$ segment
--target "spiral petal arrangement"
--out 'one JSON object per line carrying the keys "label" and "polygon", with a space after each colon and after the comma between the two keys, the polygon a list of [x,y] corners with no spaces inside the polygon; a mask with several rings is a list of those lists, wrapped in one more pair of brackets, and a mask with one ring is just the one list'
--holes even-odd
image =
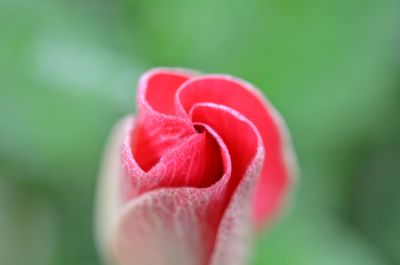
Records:
{"label": "spiral petal arrangement", "polygon": [[[201,75],[192,71],[173,69],[154,69],[143,75],[139,83],[137,102],[138,112],[135,118],[127,117],[115,132],[115,141],[111,144],[103,174],[99,194],[99,238],[108,259],[119,265],[147,264],[162,265],[217,265],[246,264],[249,246],[249,236],[254,229],[262,227],[278,214],[292,183],[294,161],[287,133],[282,120],[275,110],[254,87],[242,80],[226,75]],[[122,146],[122,156],[118,154]]]}

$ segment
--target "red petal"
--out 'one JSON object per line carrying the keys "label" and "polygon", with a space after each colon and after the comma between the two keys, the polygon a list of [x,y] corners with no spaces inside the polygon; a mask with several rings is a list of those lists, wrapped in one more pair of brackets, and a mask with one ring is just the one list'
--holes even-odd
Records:
{"label": "red petal", "polygon": [[206,124],[214,130],[222,138],[228,149],[231,158],[232,168],[232,175],[229,180],[228,192],[231,193],[235,190],[238,184],[242,179],[244,174],[255,155],[259,144],[261,144],[257,137],[257,129],[252,126],[247,120],[237,112],[224,106],[211,103],[197,103],[191,110],[190,115],[193,121],[197,123]]}
{"label": "red petal", "polygon": [[142,76],[139,82],[138,95],[138,108],[139,116],[134,128],[129,136],[130,154],[136,161],[143,171],[147,171],[151,169],[169,149],[195,132],[190,120],[186,119],[180,119],[171,114],[175,113],[174,100],[174,96],[176,91],[181,84],[189,79],[193,74],[187,71],[183,71],[163,69],[155,69]]}
{"label": "red petal", "polygon": [[254,188],[260,174],[264,158],[264,150],[261,138],[255,126],[245,117],[236,111],[228,107],[211,103],[198,103],[191,108],[190,115],[194,121],[206,124],[215,130],[227,146],[231,160],[232,174],[228,182],[226,199],[229,200],[218,228],[214,250],[211,257],[210,264],[214,265],[223,264],[246,264],[248,260],[248,250],[250,242],[249,236],[252,229],[251,220],[251,197],[254,192]]}
{"label": "red petal", "polygon": [[150,71],[143,75],[139,81],[138,96],[138,104],[140,108],[150,108],[157,112],[165,114],[175,114],[174,98],[176,92],[180,85],[191,78],[195,75],[193,72],[182,70],[177,70],[158,68]]}
{"label": "red petal", "polygon": [[253,199],[253,217],[256,223],[260,224],[274,216],[281,205],[290,183],[290,172],[288,171],[291,166],[286,153],[283,124],[276,112],[260,93],[257,92],[250,84],[238,79],[223,75],[207,75],[192,79],[182,85],[178,91],[175,99],[179,114],[184,117],[196,103],[203,102],[211,102],[231,107],[241,113],[254,123],[260,133],[264,143],[266,154],[265,160],[260,180],[256,186],[256,190]]}

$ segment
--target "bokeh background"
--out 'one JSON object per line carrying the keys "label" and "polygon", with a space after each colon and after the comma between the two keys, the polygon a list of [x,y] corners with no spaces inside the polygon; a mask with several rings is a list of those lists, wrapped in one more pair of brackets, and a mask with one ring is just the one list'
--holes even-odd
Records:
{"label": "bokeh background", "polygon": [[250,81],[259,87],[285,116],[293,137],[302,173],[292,208],[279,224],[257,236],[251,264],[296,265],[400,265],[400,0],[233,0],[173,1],[83,0],[0,0],[0,265],[89,265],[100,264],[93,240],[93,200],[101,154],[111,128],[120,117],[135,110],[135,87],[140,73],[153,66],[177,66],[193,68],[208,72],[229,73]]}

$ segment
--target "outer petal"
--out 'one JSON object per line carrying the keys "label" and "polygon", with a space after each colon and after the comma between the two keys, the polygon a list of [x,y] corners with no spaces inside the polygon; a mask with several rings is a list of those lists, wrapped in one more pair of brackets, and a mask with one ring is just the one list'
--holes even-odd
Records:
{"label": "outer petal", "polygon": [[95,233],[97,246],[101,255],[106,264],[116,264],[112,254],[112,239],[114,235],[115,227],[119,217],[121,208],[123,203],[121,193],[121,184],[120,179],[123,174],[122,162],[120,154],[121,146],[128,127],[133,123],[134,119],[132,116],[127,116],[119,121],[113,129],[108,143],[106,147],[101,165],[96,197],[95,224]]}
{"label": "outer petal", "polygon": [[[124,174],[121,170],[119,156],[112,150],[103,172],[99,194],[98,221],[100,246],[113,250],[105,255],[118,265],[147,264],[167,265],[244,264],[246,259],[249,246],[246,241],[250,226],[249,197],[252,192],[253,183],[258,177],[263,159],[263,150],[260,137],[248,121],[237,113],[219,109],[215,106],[199,106],[193,114],[196,122],[201,125],[213,135],[219,143],[226,167],[224,175],[214,184],[206,188],[164,188],[148,192],[124,204],[117,198],[119,185],[115,185]],[[210,112],[206,107],[216,107],[213,125],[215,131],[208,125],[207,116],[201,111]],[[243,140],[256,142],[252,145],[238,146],[237,138],[244,130],[247,137]],[[112,146],[120,146],[122,142],[120,135],[113,135],[117,140]],[[229,132],[229,124],[238,130],[239,135]],[[130,126],[131,120],[122,124],[122,132]],[[121,134],[121,130],[116,130],[114,134]],[[115,203],[104,203],[105,199]],[[235,163],[240,160],[249,162]],[[227,121],[226,125],[220,122]]]}

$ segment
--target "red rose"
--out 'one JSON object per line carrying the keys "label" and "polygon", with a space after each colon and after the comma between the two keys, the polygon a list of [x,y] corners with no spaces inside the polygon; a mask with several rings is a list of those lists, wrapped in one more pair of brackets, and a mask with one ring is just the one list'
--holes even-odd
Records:
{"label": "red rose", "polygon": [[246,264],[249,245],[249,235],[255,226],[259,227],[274,218],[281,208],[292,182],[293,157],[284,124],[277,112],[253,86],[239,79],[225,75],[199,75],[189,71],[170,69],[154,69],[143,75],[138,87],[138,116],[125,118],[116,130],[107,154],[102,172],[98,201],[98,228],[99,241],[105,256],[111,264],[126,265],[203,265],[208,264],[219,265]]}

